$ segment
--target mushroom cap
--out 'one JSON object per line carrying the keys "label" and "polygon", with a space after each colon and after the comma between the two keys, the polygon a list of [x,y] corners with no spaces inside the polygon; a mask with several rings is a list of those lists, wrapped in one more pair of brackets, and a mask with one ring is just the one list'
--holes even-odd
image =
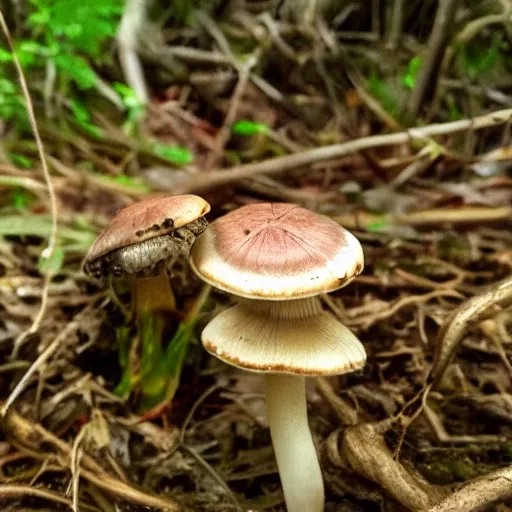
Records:
{"label": "mushroom cap", "polygon": [[214,356],[229,364],[246,370],[264,372],[288,373],[309,376],[336,375],[348,373],[364,367],[366,360],[366,353],[364,347],[355,335],[326,311],[315,314],[283,319],[269,314],[261,314],[257,307],[242,303],[231,308],[215,317],[204,329],[201,336],[205,349]]}
{"label": "mushroom cap", "polygon": [[84,261],[87,264],[96,260],[115,250],[142,242],[158,236],[164,235],[188,224],[207,214],[210,210],[210,205],[201,197],[194,195],[178,195],[166,197],[152,197],[133,204],[120,210],[111,221],[107,227],[97,238],[89,250]]}
{"label": "mushroom cap", "polygon": [[336,290],[346,285],[363,270],[364,260],[361,244],[351,233],[327,217],[294,205],[285,203],[265,203],[245,206],[231,212],[213,222],[198,238],[192,248],[190,255],[191,266],[199,277],[213,286],[230,293],[247,298],[274,300],[298,299]]}

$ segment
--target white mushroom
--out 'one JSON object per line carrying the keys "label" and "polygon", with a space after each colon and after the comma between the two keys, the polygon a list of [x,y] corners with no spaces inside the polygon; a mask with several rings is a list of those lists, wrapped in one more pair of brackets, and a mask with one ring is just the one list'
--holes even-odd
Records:
{"label": "white mushroom", "polygon": [[191,249],[190,258],[192,267],[198,276],[213,286],[242,298],[238,304],[217,316],[207,325],[202,334],[202,341],[208,351],[227,363],[247,370],[265,372],[269,424],[287,507],[290,512],[321,512],[324,506],[324,488],[319,462],[308,424],[305,388],[305,376],[342,374],[363,368],[366,358],[364,347],[354,335],[323,308],[318,295],[343,287],[362,271],[363,255],[360,244],[354,236],[330,219],[291,204],[266,203],[242,207],[216,220],[197,240]]}

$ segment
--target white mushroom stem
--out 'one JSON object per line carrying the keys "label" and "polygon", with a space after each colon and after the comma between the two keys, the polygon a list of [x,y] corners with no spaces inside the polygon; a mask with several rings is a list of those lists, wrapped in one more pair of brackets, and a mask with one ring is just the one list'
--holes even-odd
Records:
{"label": "white mushroom stem", "polygon": [[317,455],[308,423],[305,387],[305,377],[297,375],[271,373],[266,375],[266,392],[270,430],[287,508],[289,512],[320,512],[324,510],[324,489],[322,475]]}

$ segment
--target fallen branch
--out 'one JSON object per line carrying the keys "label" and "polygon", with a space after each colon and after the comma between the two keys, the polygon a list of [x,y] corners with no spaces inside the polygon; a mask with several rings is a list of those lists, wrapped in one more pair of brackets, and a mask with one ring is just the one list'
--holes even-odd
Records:
{"label": "fallen branch", "polygon": [[242,165],[227,169],[216,169],[204,174],[195,174],[173,188],[173,193],[180,194],[209,189],[262,174],[277,174],[313,164],[318,162],[340,158],[356,152],[373,148],[409,143],[420,140],[424,140],[435,136],[451,134],[467,130],[477,130],[506,123],[512,118],[512,109],[506,109],[479,116],[474,118],[445,123],[434,124],[397,133],[365,137],[339,144],[317,148],[255,163]]}

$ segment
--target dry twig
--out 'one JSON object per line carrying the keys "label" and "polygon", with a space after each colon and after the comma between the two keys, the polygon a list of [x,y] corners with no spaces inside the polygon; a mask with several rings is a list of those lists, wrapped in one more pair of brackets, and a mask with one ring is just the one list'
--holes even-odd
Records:
{"label": "dry twig", "polygon": [[174,193],[186,193],[218,187],[222,185],[261,174],[277,174],[323,161],[337,159],[366,149],[404,144],[427,139],[434,136],[451,134],[467,130],[477,130],[506,123],[512,118],[512,109],[505,109],[480,116],[474,118],[445,123],[434,124],[393,134],[370,136],[339,144],[317,148],[255,163],[242,165],[227,169],[221,169],[213,170],[201,176],[199,181],[197,174],[174,187]]}

